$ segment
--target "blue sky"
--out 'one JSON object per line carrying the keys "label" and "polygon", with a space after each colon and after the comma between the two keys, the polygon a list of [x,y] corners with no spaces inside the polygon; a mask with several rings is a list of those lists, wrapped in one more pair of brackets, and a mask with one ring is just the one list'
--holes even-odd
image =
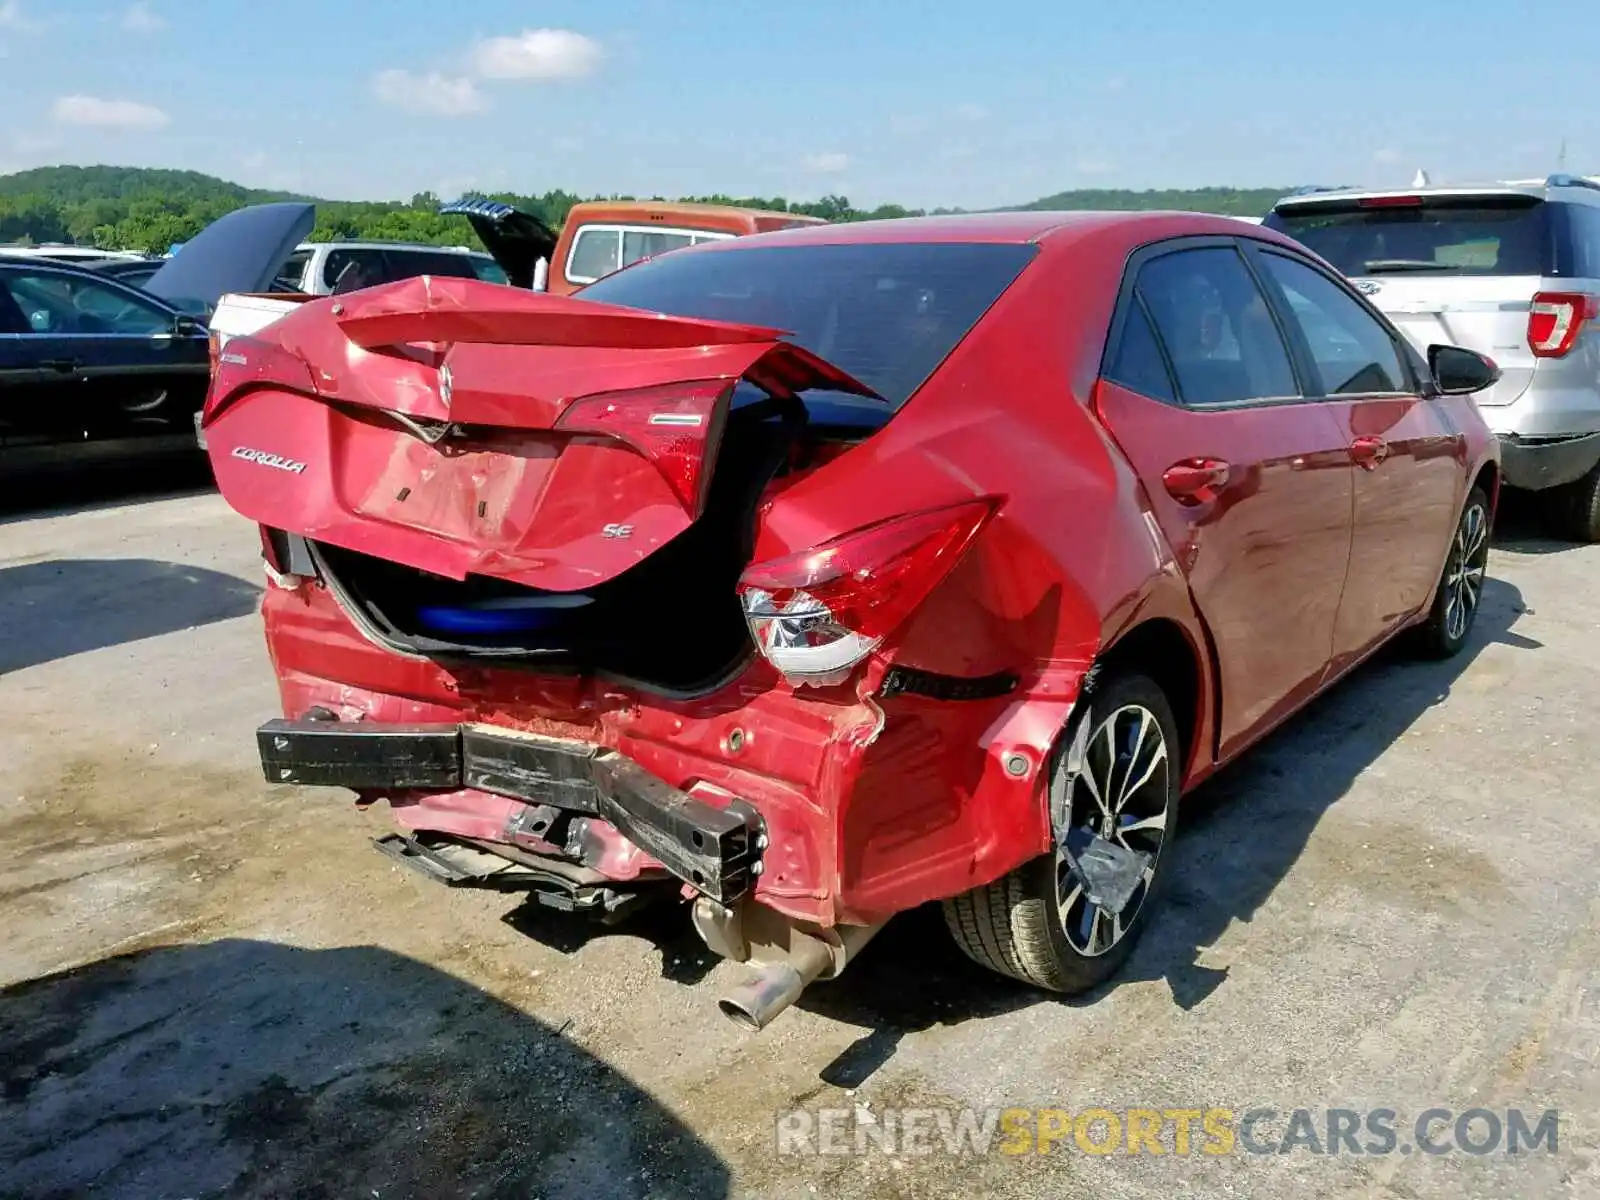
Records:
{"label": "blue sky", "polygon": [[1600,174],[1600,105],[1586,101],[1600,51],[1600,20],[1581,19],[1582,3],[1544,21],[1488,0],[1350,0],[1301,6],[1225,0],[1149,0],[1125,5],[1019,0],[937,4],[934,0],[811,0],[777,4],[651,0],[486,0],[450,7],[435,0],[190,0],[0,0],[0,172],[56,162],[170,166],[336,198],[405,198],[417,191],[494,190],[848,196],[857,204],[998,206],[1073,187],[1405,183],[1421,165],[1437,180],[1521,176],[1553,170],[1564,137],[1570,169]]}

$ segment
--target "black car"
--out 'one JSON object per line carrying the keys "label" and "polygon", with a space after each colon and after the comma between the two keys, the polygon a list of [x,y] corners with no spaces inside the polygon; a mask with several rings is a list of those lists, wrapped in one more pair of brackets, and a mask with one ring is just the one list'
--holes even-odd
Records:
{"label": "black car", "polygon": [[209,385],[209,341],[205,322],[222,293],[269,290],[285,257],[312,227],[314,206],[286,202],[240,209],[211,224],[137,287],[102,272],[34,258],[0,258],[0,469],[43,466],[95,457],[198,450],[194,423]]}

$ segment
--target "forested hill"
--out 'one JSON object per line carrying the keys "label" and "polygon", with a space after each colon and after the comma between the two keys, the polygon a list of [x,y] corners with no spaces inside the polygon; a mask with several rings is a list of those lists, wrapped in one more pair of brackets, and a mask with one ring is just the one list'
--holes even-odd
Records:
{"label": "forested hill", "polygon": [[[241,205],[299,198],[288,193],[252,189],[197,172],[109,166],[57,166],[0,176],[0,242],[66,242],[156,252],[189,238],[214,219]],[[474,244],[474,238],[464,218],[438,216],[439,197],[424,193],[406,201],[384,202],[319,201],[314,239],[354,238],[404,240],[438,244]],[[1063,192],[1020,207],[1031,209],[1182,209],[1246,215],[1262,215],[1286,189],[1207,189],[1139,192],[1113,189]],[[775,198],[714,196],[684,198],[793,212],[841,221],[920,215],[922,211],[888,204],[872,210],[857,210],[845,197],[831,196],[805,203]],[[554,189],[538,195],[494,194],[494,198],[516,205],[558,227],[580,195]]]}

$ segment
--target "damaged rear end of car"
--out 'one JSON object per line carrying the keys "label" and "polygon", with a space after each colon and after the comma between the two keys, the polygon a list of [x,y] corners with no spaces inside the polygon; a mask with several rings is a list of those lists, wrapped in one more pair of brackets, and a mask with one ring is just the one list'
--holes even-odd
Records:
{"label": "damaged rear end of car", "polygon": [[[1005,496],[952,470],[913,471],[858,498],[859,448],[872,442],[1025,268],[1032,246],[945,246],[919,269],[915,247],[824,247],[818,263],[770,258],[796,250],[696,250],[631,268],[576,298],[427,276],[306,304],[255,334],[228,340],[202,420],[218,482],[230,505],[259,526],[269,586],[262,607],[284,715],[257,731],[269,781],[353,789],[362,805],[387,800],[399,827],[379,847],[446,884],[527,892],[545,904],[615,920],[645,902],[680,899],[709,947],[758,969],[722,1006],[731,1018],[761,1028],[815,979],[832,977],[892,914],[969,886],[980,849],[1008,836],[1034,854],[1048,844],[1048,824],[1033,820],[1040,766],[1071,696],[1019,718],[1014,670],[935,672],[900,661],[906,636],[935,637],[940,597],[974,587]],[[874,250],[888,265],[865,271],[848,256]],[[944,320],[919,327],[938,287]],[[891,310],[909,337],[891,331],[871,325]]]}

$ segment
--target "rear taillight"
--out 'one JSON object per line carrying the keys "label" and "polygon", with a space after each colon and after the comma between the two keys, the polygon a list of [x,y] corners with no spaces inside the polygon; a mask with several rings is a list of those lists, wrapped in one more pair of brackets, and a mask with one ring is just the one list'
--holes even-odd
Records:
{"label": "rear taillight", "polygon": [[996,510],[997,500],[987,499],[912,514],[869,526],[793,556],[753,565],[743,573],[737,588],[756,648],[793,683],[829,684],[840,681],[906,619],[952,569]]}
{"label": "rear taillight", "polygon": [[602,435],[622,441],[646,457],[660,470],[691,516],[700,514],[710,473],[709,464],[717,442],[725,406],[721,402],[735,386],[727,380],[709,380],[593,395],[574,402],[559,418],[555,427],[565,432]]}
{"label": "rear taillight", "polygon": [[1586,322],[1600,316],[1600,297],[1584,293],[1541,292],[1535,295],[1529,315],[1528,344],[1536,357],[1556,358],[1565,356],[1576,346]]}
{"label": "rear taillight", "polygon": [[210,387],[203,410],[202,423],[208,421],[222,405],[245,389],[274,386],[310,394],[316,391],[310,368],[304,360],[278,343],[246,336],[232,336],[221,346],[213,334],[212,347],[215,356]]}

